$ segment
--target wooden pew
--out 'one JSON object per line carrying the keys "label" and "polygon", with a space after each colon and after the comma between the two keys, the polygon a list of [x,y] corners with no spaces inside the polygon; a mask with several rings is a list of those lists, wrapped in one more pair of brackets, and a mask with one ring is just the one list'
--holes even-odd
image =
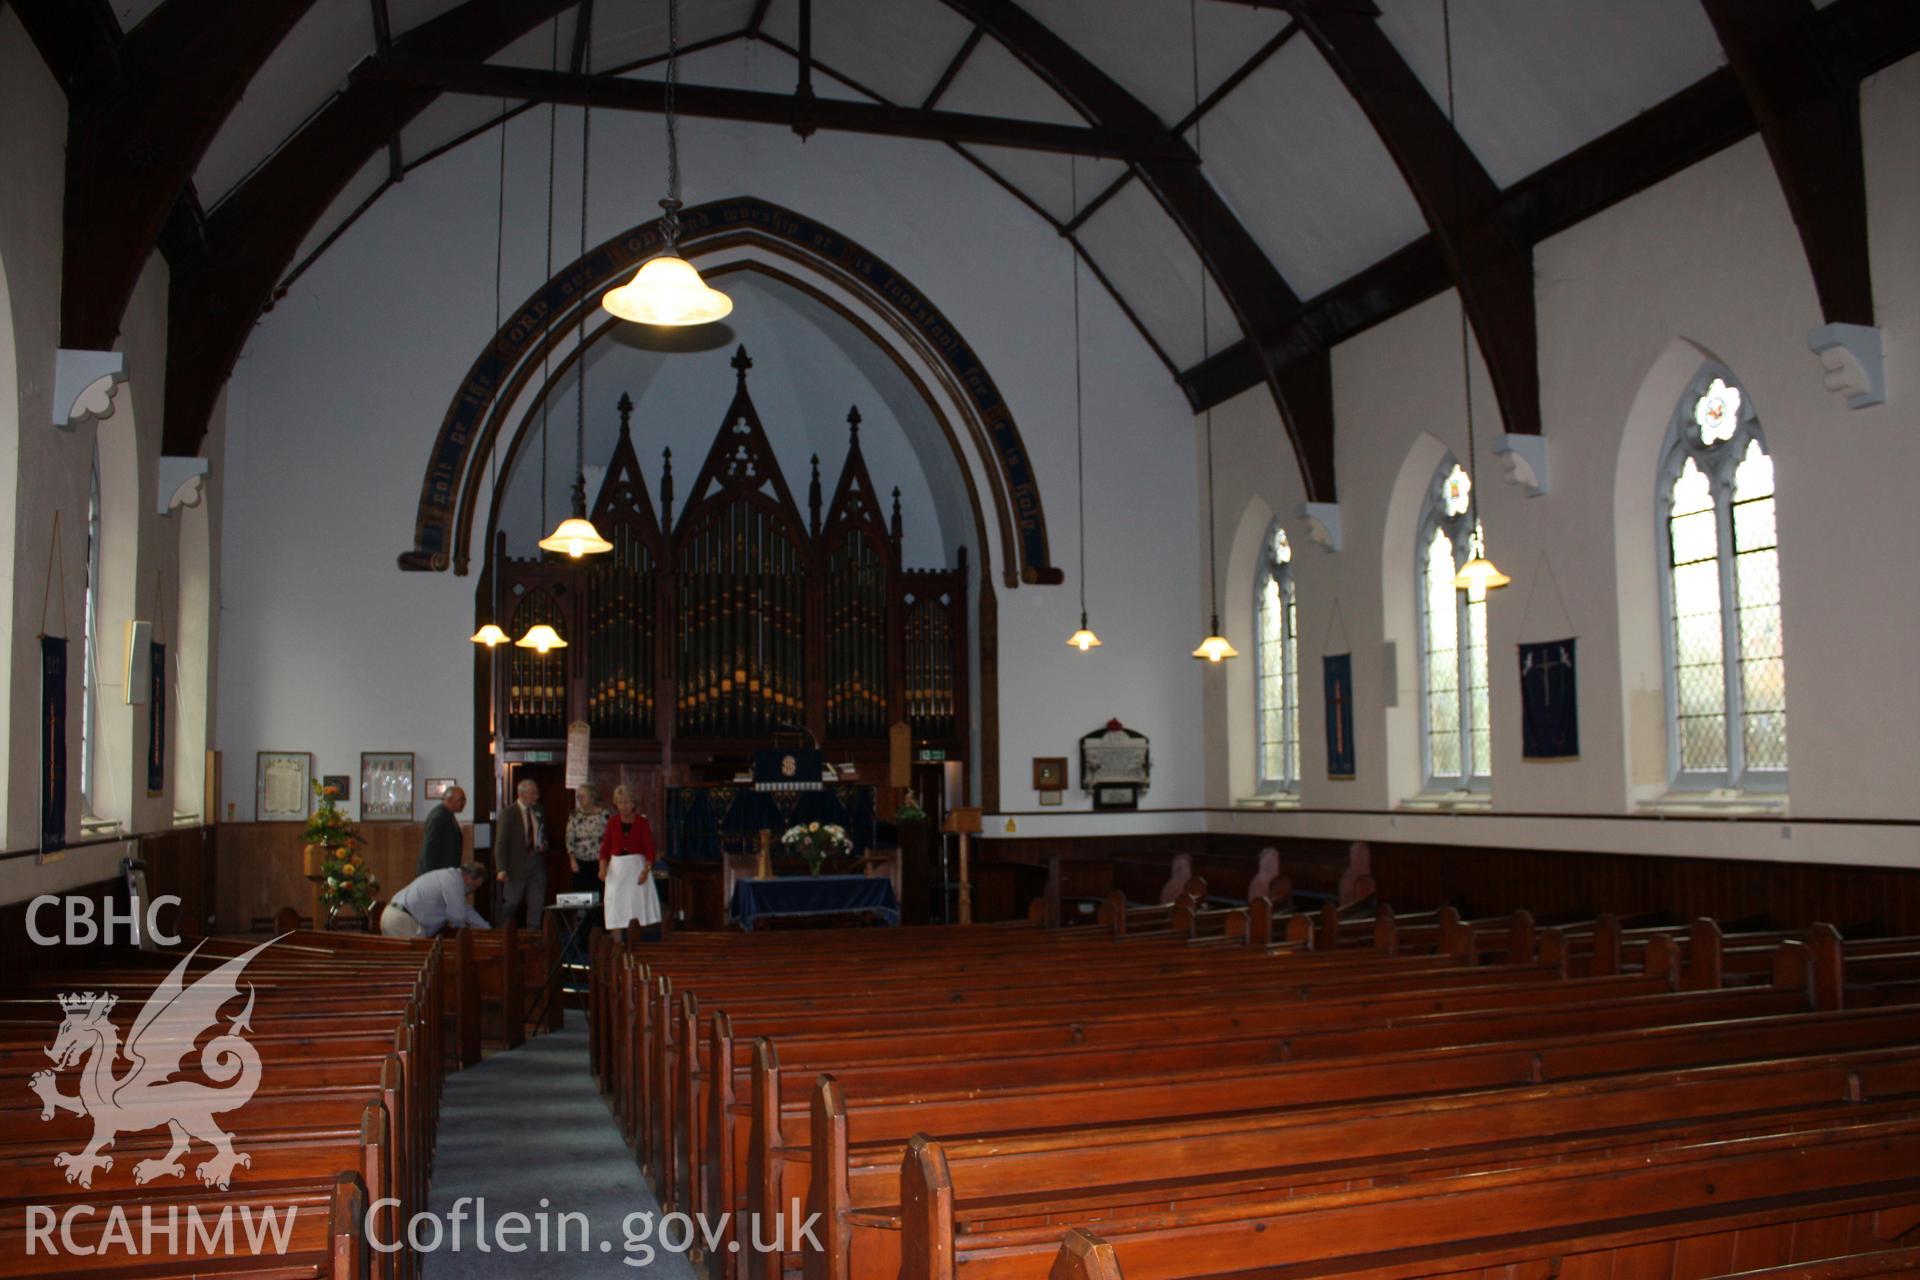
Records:
{"label": "wooden pew", "polygon": [[[1618,1033],[1336,1058],[1255,1069],[1173,1072],[1155,1076],[1114,1075],[1067,1084],[1037,1085],[998,1084],[963,1090],[856,1096],[846,1106],[846,1130],[850,1142],[904,1142],[915,1132],[959,1134],[1208,1114],[1219,1111],[1221,1097],[1259,1097],[1263,1106],[1297,1106],[1542,1083],[1853,1048],[1879,1048],[1920,1041],[1920,1020],[1899,1021],[1900,1010],[1872,1010],[1645,1029]],[[744,1197],[750,1212],[809,1196],[813,1155],[795,1149],[812,1143],[810,1106],[781,1105],[777,1133],[759,1121],[779,1085],[779,1065],[771,1044],[762,1041],[767,1053],[755,1079],[755,1112]]]}
{"label": "wooden pew", "polygon": [[[1783,1135],[1707,1142],[1658,1152],[1264,1202],[1168,1211],[1101,1224],[1100,1235],[1128,1280],[1259,1273],[1284,1266],[1287,1277],[1456,1275],[1463,1272],[1572,1277],[1618,1274],[1652,1263],[1681,1280],[1720,1273],[1757,1254],[1784,1263],[1796,1247],[1815,1257],[1904,1233],[1920,1216],[1920,1121],[1894,1121]],[[965,1276],[972,1280],[1031,1277],[1057,1254],[1058,1224],[954,1234],[954,1201],[943,1149],[917,1138],[903,1167],[901,1280]]]}
{"label": "wooden pew", "polygon": [[[1181,1204],[1219,1204],[1448,1177],[1475,1171],[1527,1167],[1658,1149],[1675,1144],[1920,1114],[1920,1061],[1903,1049],[1645,1074],[1595,1081],[1348,1106],[1245,1113],[1144,1125],[1111,1125],[942,1139],[958,1232],[1031,1219],[1104,1221]],[[905,1148],[865,1147],[851,1168],[824,1168],[809,1207],[821,1213],[823,1251],[805,1258],[809,1280],[865,1280],[894,1274],[900,1265],[900,1160]],[[818,1090],[815,1109],[831,1130],[840,1105],[831,1082]]]}
{"label": "wooden pew", "polygon": [[[284,1259],[236,1246],[230,1256],[147,1259],[138,1274],[413,1275],[417,1261],[406,1254],[372,1253],[362,1231],[369,1199],[393,1198],[381,1220],[395,1230],[412,1208],[424,1205],[441,1076],[445,944],[327,934],[296,934],[261,947],[261,939],[208,938],[195,953],[127,953],[89,970],[42,975],[0,999],[0,1148],[0,1250],[8,1229],[24,1230],[27,1205],[119,1207],[129,1213],[276,1205],[298,1210]],[[122,1036],[144,1003],[179,966],[183,983],[249,950],[256,952],[241,980],[249,992],[246,1041],[261,1061],[261,1079],[246,1104],[218,1116],[248,1163],[226,1189],[204,1187],[193,1171],[209,1154],[197,1141],[174,1170],[155,1168],[171,1146],[164,1129],[119,1134],[85,1185],[69,1184],[53,1156],[86,1147],[93,1133],[90,1118],[59,1109],[44,1120],[29,1077],[47,1065],[42,1048],[66,1011],[54,997],[79,989],[114,993],[113,1019]],[[57,1273],[130,1274],[108,1256],[61,1258]],[[189,1050],[175,1079],[195,1080],[203,1066],[197,1051]],[[82,1243],[105,1225],[80,1226]],[[0,1263],[1,1277],[26,1271]]]}

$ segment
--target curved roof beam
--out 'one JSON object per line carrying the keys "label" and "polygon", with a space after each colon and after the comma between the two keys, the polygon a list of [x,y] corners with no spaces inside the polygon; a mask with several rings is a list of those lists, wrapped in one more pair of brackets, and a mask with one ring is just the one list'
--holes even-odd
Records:
{"label": "curved roof beam", "polygon": [[[132,292],[170,213],[211,142],[261,65],[315,1],[293,0],[266,5],[255,0],[167,0],[124,37],[92,50],[78,49],[66,76],[70,111],[64,200],[61,341],[65,347],[102,350],[112,347]],[[71,0],[26,0],[22,15],[39,31],[60,20],[77,27]]]}
{"label": "curved roof beam", "polygon": [[[309,230],[364,163],[437,97],[436,90],[356,78],[217,206],[206,220],[207,253],[198,262],[175,265],[170,294],[164,452],[173,455],[197,454],[214,405],[254,325]],[[398,39],[393,46],[399,55],[480,62],[573,5],[575,0],[525,0],[508,6],[495,0],[467,0]]]}
{"label": "curved roof beam", "polygon": [[[1149,157],[1136,162],[1140,177],[1184,234],[1197,247],[1212,278],[1231,307],[1260,365],[1293,445],[1308,501],[1335,501],[1333,412],[1330,363],[1326,347],[1311,343],[1303,350],[1287,349],[1300,300],[1201,171],[1196,156]],[[979,25],[1097,127],[1132,134],[1167,130],[1152,110],[1051,30],[1009,0],[942,0],[950,8]],[[1176,136],[1177,152],[1191,153]]]}
{"label": "curved roof beam", "polygon": [[1858,78],[1841,65],[1823,37],[1820,12],[1807,0],[1701,0],[1755,117],[1801,239],[1826,322],[1874,325],[1874,314]]}
{"label": "curved roof beam", "polygon": [[1449,262],[1488,371],[1508,433],[1541,433],[1536,316],[1531,245],[1502,217],[1501,192],[1370,13],[1346,6],[1293,4],[1296,20],[1365,112],[1418,203],[1432,233]]}

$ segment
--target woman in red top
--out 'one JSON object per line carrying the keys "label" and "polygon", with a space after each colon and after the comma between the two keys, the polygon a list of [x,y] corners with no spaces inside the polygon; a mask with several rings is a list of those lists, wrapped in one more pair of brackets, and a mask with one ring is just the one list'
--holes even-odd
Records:
{"label": "woman in red top", "polygon": [[609,817],[599,850],[599,877],[604,883],[605,928],[612,930],[631,925],[643,927],[658,925],[662,918],[659,898],[652,874],[656,853],[650,824],[637,808],[632,790],[623,783],[613,791],[614,813]]}

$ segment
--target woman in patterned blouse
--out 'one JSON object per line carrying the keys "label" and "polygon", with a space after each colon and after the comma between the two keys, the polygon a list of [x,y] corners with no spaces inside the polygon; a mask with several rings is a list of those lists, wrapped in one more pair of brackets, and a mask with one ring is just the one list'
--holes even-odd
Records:
{"label": "woman in patterned blouse", "polygon": [[595,891],[599,886],[598,869],[601,843],[608,820],[608,811],[599,804],[599,792],[596,784],[586,783],[577,788],[575,806],[567,822],[565,841],[573,866],[572,888],[578,892]]}

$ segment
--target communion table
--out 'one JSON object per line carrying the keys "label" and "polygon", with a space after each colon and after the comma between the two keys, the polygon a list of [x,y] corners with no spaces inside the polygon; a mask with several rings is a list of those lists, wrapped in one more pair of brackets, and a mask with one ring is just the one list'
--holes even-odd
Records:
{"label": "communion table", "polygon": [[899,903],[892,884],[887,878],[864,875],[801,875],[766,878],[742,878],[735,881],[729,917],[751,932],[757,924],[773,919],[859,915],[870,912],[889,926],[900,923]]}

